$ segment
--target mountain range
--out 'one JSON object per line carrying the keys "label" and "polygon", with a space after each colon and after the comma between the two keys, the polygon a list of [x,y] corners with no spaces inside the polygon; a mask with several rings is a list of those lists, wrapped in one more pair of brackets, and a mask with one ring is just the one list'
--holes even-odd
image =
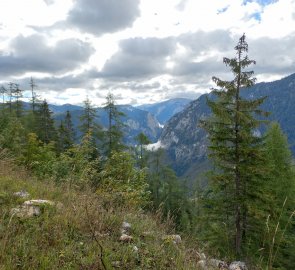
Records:
{"label": "mountain range", "polygon": [[149,112],[158,120],[160,124],[164,125],[172,116],[186,108],[187,105],[192,101],[191,99],[183,98],[174,98],[176,99],[172,99],[157,103],[138,106],[138,108]]}
{"label": "mountain range", "polygon": [[[135,144],[134,139],[141,131],[148,137],[151,142],[156,142],[160,136],[163,128],[163,124],[176,113],[184,109],[185,107],[191,100],[178,98],[162,102],[135,107],[130,105],[118,105],[118,110],[125,114],[121,121],[125,124],[124,132],[125,136],[123,141],[128,144]],[[79,137],[79,132],[80,118],[83,113],[83,107],[69,104],[59,105],[53,105],[49,104],[49,109],[53,112],[53,116],[57,123],[64,119],[67,109],[71,112],[74,128],[77,132],[77,136]],[[108,121],[108,117],[105,110],[102,108],[96,108],[97,116],[95,122],[107,128]]]}
{"label": "mountain range", "polygon": [[[173,99],[153,104],[148,104],[135,107],[128,105],[119,105],[118,109],[126,115],[122,119],[125,125],[125,135],[124,142],[128,144],[134,144],[134,137],[141,132],[147,135],[151,142],[164,147],[170,164],[179,176],[187,177],[191,179],[203,172],[210,166],[207,157],[207,147],[208,143],[205,131],[199,127],[199,120],[210,116],[210,110],[206,103],[207,98],[213,98],[212,94],[205,94],[193,101],[181,98]],[[276,121],[280,124],[282,129],[287,136],[291,151],[295,156],[295,73],[289,76],[273,82],[265,82],[259,83],[248,89],[242,90],[242,95],[248,99],[254,99],[266,96],[267,97],[261,108],[271,113],[267,120],[272,121]],[[83,112],[83,107],[69,104],[62,105],[48,105],[53,112],[55,120],[59,121],[63,119],[68,109],[71,113],[75,129],[77,130],[80,124],[79,119]],[[96,108],[98,117],[96,121],[106,128],[107,125],[107,115],[103,108]],[[261,128],[259,132],[264,132],[266,128]]]}
{"label": "mountain range", "polygon": [[[210,116],[210,110],[206,103],[207,97],[210,99],[213,98],[212,94],[206,94],[201,96],[196,100],[191,102],[184,110],[176,114],[168,121],[163,130],[160,139],[160,144],[165,148],[171,164],[179,176],[183,176],[193,178],[208,167],[207,152],[207,148],[208,142],[206,134],[203,129],[199,127],[199,120]],[[272,121],[277,121],[280,125],[282,129],[287,136],[291,151],[295,156],[295,73],[285,78],[273,82],[259,83],[248,89],[242,91],[245,98],[254,99],[265,96],[267,97],[261,108],[271,113],[267,120]],[[266,128],[260,130],[262,133]]]}

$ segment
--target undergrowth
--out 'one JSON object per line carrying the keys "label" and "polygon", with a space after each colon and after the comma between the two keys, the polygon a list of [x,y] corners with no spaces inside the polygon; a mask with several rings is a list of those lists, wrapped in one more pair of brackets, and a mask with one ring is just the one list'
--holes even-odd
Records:
{"label": "undergrowth", "polygon": [[[165,235],[173,233],[173,227],[169,222],[163,223],[160,214],[146,213],[142,210],[124,205],[114,206],[110,197],[106,198],[99,196],[89,189],[81,191],[65,186],[57,186],[46,179],[38,180],[31,176],[23,169],[14,165],[12,160],[8,158],[1,158],[0,165],[0,270],[21,269],[111,269],[196,269],[197,256],[190,250],[186,249],[184,241],[179,246],[168,240],[164,240]],[[29,199],[47,199],[58,203],[59,207],[45,207],[40,216],[29,218],[19,218],[11,214],[11,209],[18,206],[27,199],[20,198],[12,194],[21,190],[26,190],[30,195]],[[132,225],[131,234],[133,240],[129,243],[124,243],[119,240],[121,234],[120,230],[123,221],[128,221]]]}

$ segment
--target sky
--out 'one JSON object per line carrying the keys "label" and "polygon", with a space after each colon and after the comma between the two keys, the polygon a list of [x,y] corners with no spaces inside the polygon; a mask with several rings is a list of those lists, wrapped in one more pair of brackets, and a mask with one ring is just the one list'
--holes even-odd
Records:
{"label": "sky", "polygon": [[38,94],[50,103],[57,104],[71,103],[81,105],[87,96],[94,105],[100,106],[104,103],[106,95],[110,92],[114,95],[118,104],[127,104],[136,105],[156,102],[179,97],[195,99],[201,94],[209,92],[213,86],[212,75],[224,79],[230,79],[232,75],[227,67],[222,63],[223,57],[235,57],[234,47],[245,32],[249,48],[249,57],[257,62],[253,69],[258,82],[280,79],[295,72],[295,0],[72,0],[0,0],[0,85],[7,86],[8,82],[18,83],[28,97],[30,77],[34,78]]}

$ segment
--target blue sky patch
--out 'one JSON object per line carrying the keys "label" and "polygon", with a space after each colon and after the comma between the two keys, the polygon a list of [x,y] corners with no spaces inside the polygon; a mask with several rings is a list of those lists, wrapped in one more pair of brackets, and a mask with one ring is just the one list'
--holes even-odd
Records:
{"label": "blue sky patch", "polygon": [[227,11],[229,7],[228,5],[227,7],[225,7],[221,9],[220,8],[217,12],[217,14],[221,14]]}
{"label": "blue sky patch", "polygon": [[256,2],[261,5],[264,6],[266,6],[273,3],[277,2],[279,0],[243,0],[243,5],[246,5],[247,3]]}

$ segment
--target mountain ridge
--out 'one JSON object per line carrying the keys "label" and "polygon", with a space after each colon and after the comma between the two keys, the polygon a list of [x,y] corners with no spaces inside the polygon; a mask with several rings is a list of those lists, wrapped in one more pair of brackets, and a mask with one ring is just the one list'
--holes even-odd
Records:
{"label": "mountain ridge", "polygon": [[[159,140],[165,148],[171,164],[179,176],[185,176],[194,177],[193,167],[199,167],[206,163],[207,145],[208,143],[207,136],[204,130],[198,126],[199,120],[209,116],[210,110],[206,103],[207,97],[212,98],[212,93],[201,95],[197,100],[192,101],[187,108],[173,116],[165,125]],[[262,82],[257,84],[243,92],[243,96],[250,99],[268,96],[260,109],[271,112],[268,121],[276,121],[280,124],[282,129],[287,136],[293,156],[295,153],[295,117],[291,115],[295,115],[295,73],[280,80],[272,82]]]}

